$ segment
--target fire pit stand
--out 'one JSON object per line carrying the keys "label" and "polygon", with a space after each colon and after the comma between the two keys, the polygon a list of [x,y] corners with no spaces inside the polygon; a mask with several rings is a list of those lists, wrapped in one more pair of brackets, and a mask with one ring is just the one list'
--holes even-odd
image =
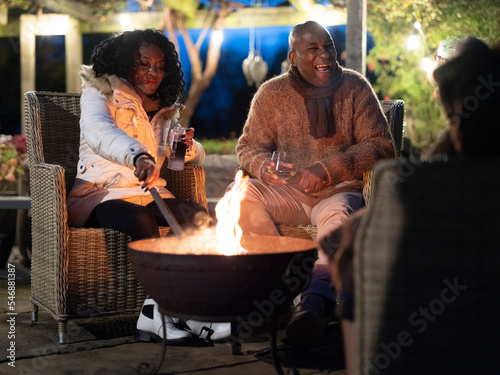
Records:
{"label": "fire pit stand", "polygon": [[[275,314],[272,316],[270,344],[270,351],[273,365],[277,375],[285,375],[279,360],[277,345],[277,320],[280,314]],[[167,345],[165,321],[163,321],[163,335],[165,338],[162,342],[162,346],[160,358],[157,364],[151,370],[151,364],[144,362],[139,365],[137,369],[137,375],[152,375],[157,374],[164,362],[166,355]],[[231,342],[232,354],[237,355],[242,354],[241,349],[241,343],[238,337],[233,335],[234,330],[233,326],[235,327],[239,324],[233,321],[231,329],[232,329]],[[293,375],[299,375],[299,372],[295,369],[290,369],[286,374]],[[162,314],[162,319],[164,320],[164,316]]]}
{"label": "fire pit stand", "polygon": [[[286,237],[260,236],[244,236],[240,242],[247,253],[229,256],[210,253],[194,253],[190,241],[173,237],[136,241],[129,244],[129,254],[135,273],[146,291],[159,305],[160,312],[165,315],[201,321],[224,322],[232,322],[232,348],[233,354],[241,354],[241,346],[238,331],[238,322],[245,322],[259,314],[262,319],[270,317],[272,321],[271,340],[271,352],[275,369],[278,374],[283,374],[277,355],[276,334],[278,317],[290,307],[294,297],[304,290],[309,283],[313,266],[317,256],[317,243],[313,241]],[[262,306],[266,306],[266,317],[262,312]],[[156,368],[154,373],[160,368],[161,362]],[[164,341],[164,352],[167,345]]]}

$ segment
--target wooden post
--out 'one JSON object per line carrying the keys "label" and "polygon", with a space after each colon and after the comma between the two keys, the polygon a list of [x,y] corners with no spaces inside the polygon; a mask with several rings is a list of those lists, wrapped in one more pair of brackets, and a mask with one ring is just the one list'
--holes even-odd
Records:
{"label": "wooden post", "polygon": [[366,25],[367,11],[367,0],[347,0],[347,17],[346,40],[346,67],[355,70],[364,75],[366,71],[366,37],[367,29]]}
{"label": "wooden post", "polygon": [[8,23],[8,9],[6,5],[5,4],[1,4],[3,5],[0,5],[0,25],[7,25]]}
{"label": "wooden post", "polygon": [[21,114],[22,134],[26,135],[26,128],[24,114],[24,93],[35,89],[35,56],[36,30],[37,16],[24,14],[20,18],[20,49],[21,71]]}
{"label": "wooden post", "polygon": [[80,86],[80,69],[83,59],[82,35],[79,26],[79,20],[69,17],[68,28],[65,38],[66,64],[66,92],[73,93],[78,93],[81,91]]}
{"label": "wooden post", "polygon": [[20,18],[20,37],[21,71],[21,112],[22,134],[25,134],[24,101],[24,93],[31,91],[36,90],[36,70],[35,66],[36,56],[36,35],[65,35],[66,63],[66,92],[80,92],[80,82],[79,73],[83,58],[82,36],[79,25],[79,21],[66,15],[50,14],[44,14],[39,16],[23,14]]}

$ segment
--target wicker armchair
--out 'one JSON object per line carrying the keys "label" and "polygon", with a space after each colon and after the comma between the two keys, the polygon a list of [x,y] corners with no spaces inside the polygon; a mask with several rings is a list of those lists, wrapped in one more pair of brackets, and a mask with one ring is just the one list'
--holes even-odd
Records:
{"label": "wicker armchair", "polygon": [[498,239],[500,224],[500,202],[497,198],[500,172],[500,158],[486,160],[442,162],[411,162],[407,160],[385,161],[375,167],[373,200],[357,234],[355,273],[356,318],[358,342],[356,362],[359,374],[490,374],[498,374],[500,370],[500,358],[498,354],[498,338],[500,334],[500,247]]}
{"label": "wicker armchair", "polygon": [[[80,94],[41,92],[26,92],[25,97],[25,115],[26,119],[32,205],[32,248],[31,283],[32,321],[37,321],[38,307],[46,309],[59,324],[59,343],[67,343],[67,320],[96,316],[139,312],[146,293],[136,278],[128,256],[127,245],[131,238],[120,232],[108,229],[69,228],[67,221],[66,195],[73,186],[79,154],[79,142]],[[202,167],[187,164],[184,171],[176,172],[163,167],[160,174],[168,181],[169,189],[179,198],[193,200],[206,207],[205,174]],[[169,228],[161,228],[161,233],[166,234]]]}
{"label": "wicker armchair", "polygon": [[[404,100],[387,100],[385,101],[381,101],[381,105],[389,124],[389,128],[395,144],[396,153],[396,157],[400,157],[401,155],[403,128],[404,114]],[[276,224],[278,230],[282,236],[285,236],[315,240],[317,233],[317,227],[313,225],[298,225]],[[372,178],[372,171],[368,171],[363,175],[364,187],[363,192],[365,204],[369,204],[371,198],[372,190],[371,182]]]}

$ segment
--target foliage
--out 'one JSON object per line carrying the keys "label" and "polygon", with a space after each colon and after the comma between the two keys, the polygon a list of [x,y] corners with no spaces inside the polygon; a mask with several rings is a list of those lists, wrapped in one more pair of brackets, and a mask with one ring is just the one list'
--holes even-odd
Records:
{"label": "foliage", "polygon": [[36,2],[33,0],[0,0],[0,5],[9,8],[15,8],[28,9],[34,6]]}
{"label": "foliage", "polygon": [[82,2],[87,5],[93,10],[94,14],[100,16],[104,16],[120,12],[126,10],[127,4],[125,0],[107,1],[109,0],[81,0],[78,2]]}
{"label": "foliage", "polygon": [[[373,35],[375,46],[370,52],[367,61],[378,77],[373,87],[380,94],[394,99],[400,98],[405,101],[406,136],[410,138],[417,150],[423,150],[436,140],[437,136],[446,126],[446,122],[434,97],[434,86],[432,81],[421,68],[420,63],[424,57],[433,58],[440,41],[447,38],[463,38],[467,36],[474,36],[493,43],[500,41],[500,0],[404,0],[381,0],[368,2],[368,29]],[[420,49],[409,51],[406,46],[407,38],[413,34],[418,35],[423,44]],[[422,34],[413,26],[416,21],[421,22]]]}
{"label": "foliage", "polygon": [[98,16],[108,15],[122,11],[126,8],[127,0],[117,0],[113,1],[107,0],[68,0],[63,2],[47,1],[43,0],[0,0],[0,6],[5,6],[8,8],[19,8],[28,11],[36,11],[41,8],[46,7],[50,9],[56,7],[55,11],[59,11],[66,6],[72,6],[76,9],[82,9],[82,7],[88,7],[89,10],[93,15]]}
{"label": "foliage", "polygon": [[233,139],[203,139],[199,142],[202,144],[206,154],[236,154],[235,150],[237,143],[237,139],[235,138]]}
{"label": "foliage", "polygon": [[162,0],[165,6],[177,11],[184,15],[188,18],[194,18],[197,10],[199,6],[199,0],[183,0],[182,2],[177,0]]}
{"label": "foliage", "polygon": [[26,164],[27,160],[26,139],[23,135],[18,134],[13,136],[9,135],[0,135],[0,190],[4,187],[8,186],[8,183],[15,182],[18,174],[25,174]]}

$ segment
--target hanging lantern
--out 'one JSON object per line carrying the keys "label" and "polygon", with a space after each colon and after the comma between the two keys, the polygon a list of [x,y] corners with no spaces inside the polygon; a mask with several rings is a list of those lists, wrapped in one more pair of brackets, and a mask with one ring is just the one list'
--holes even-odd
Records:
{"label": "hanging lantern", "polygon": [[249,71],[249,66],[251,62],[254,58],[254,52],[252,51],[250,51],[248,57],[243,60],[242,67],[243,72],[247,82],[248,86],[252,86],[254,83]]}
{"label": "hanging lantern", "polygon": [[251,78],[253,82],[256,86],[258,88],[266,78],[268,70],[268,66],[266,62],[262,58],[260,55],[256,55],[253,59],[249,64],[249,73]]}
{"label": "hanging lantern", "polygon": [[255,49],[255,27],[250,28],[249,49],[249,54],[247,58],[242,62],[242,69],[248,85],[251,86],[255,84],[258,89],[262,82],[266,79],[268,70],[268,65],[263,59],[260,53],[260,34],[257,43],[257,49]]}

